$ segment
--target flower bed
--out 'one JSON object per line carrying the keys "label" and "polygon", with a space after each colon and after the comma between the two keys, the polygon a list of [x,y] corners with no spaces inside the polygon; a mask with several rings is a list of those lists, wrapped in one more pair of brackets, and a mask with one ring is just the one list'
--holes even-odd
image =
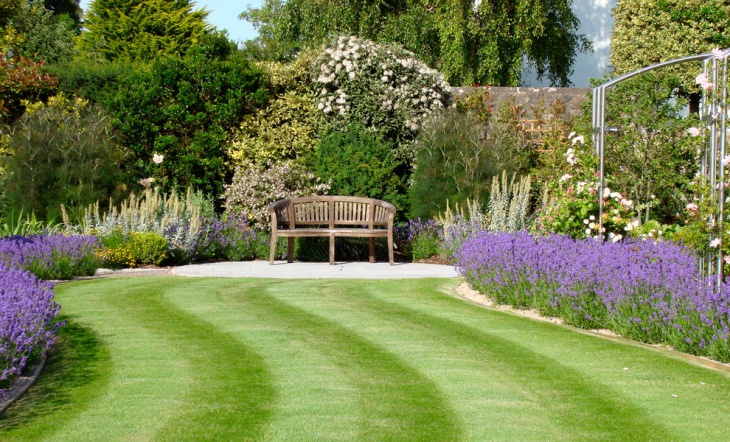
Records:
{"label": "flower bed", "polygon": [[9,267],[0,262],[0,396],[4,395],[4,389],[8,387],[14,378],[21,374],[25,366],[41,357],[54,341],[59,323],[53,323],[61,306],[54,302],[54,283],[41,281],[30,272],[16,268]]}
{"label": "flower bed", "polygon": [[560,317],[570,324],[585,328],[609,328],[622,335],[643,342],[668,344],[679,350],[698,355],[709,356],[721,361],[730,362],[730,348],[728,344],[730,317],[730,284],[726,283],[717,291],[709,281],[702,281],[698,275],[695,254],[674,243],[645,241],[613,243],[590,240],[575,240],[559,234],[536,238],[525,232],[511,233],[491,233],[482,231],[473,235],[454,251],[455,262],[460,271],[476,289],[500,302],[520,308],[535,308],[544,315]]}
{"label": "flower bed", "polygon": [[238,261],[260,259],[268,259],[270,236],[267,232],[253,227],[245,215],[236,215],[232,214],[225,218],[213,217],[202,220],[200,232],[197,239],[190,247],[191,251],[190,262],[203,261],[213,259],[222,259],[232,261]]}
{"label": "flower bed", "polygon": [[56,235],[43,235],[17,236],[0,239],[0,261],[10,267],[16,267],[32,272],[37,278],[45,280],[70,279],[76,276],[93,275],[100,264],[100,260],[95,252],[102,247],[101,242],[95,236],[54,234]]}

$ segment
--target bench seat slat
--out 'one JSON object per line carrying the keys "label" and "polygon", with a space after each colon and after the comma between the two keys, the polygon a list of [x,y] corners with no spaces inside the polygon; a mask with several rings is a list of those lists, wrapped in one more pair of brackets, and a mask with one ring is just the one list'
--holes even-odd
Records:
{"label": "bench seat slat", "polygon": [[360,235],[371,236],[388,236],[388,229],[370,229],[366,228],[358,229],[337,228],[333,229],[325,228],[306,228],[300,229],[296,228],[294,229],[281,229],[277,231],[277,236],[288,237],[311,236],[328,236],[333,233],[336,236],[356,236]]}

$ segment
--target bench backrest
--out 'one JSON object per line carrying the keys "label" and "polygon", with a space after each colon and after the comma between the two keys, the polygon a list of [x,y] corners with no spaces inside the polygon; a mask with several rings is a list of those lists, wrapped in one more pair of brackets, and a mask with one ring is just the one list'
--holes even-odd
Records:
{"label": "bench backrest", "polygon": [[293,228],[297,226],[327,226],[331,228],[339,226],[367,226],[371,228],[378,226],[387,226],[392,220],[396,209],[391,203],[369,198],[340,196],[311,196],[286,199],[277,201],[270,204],[269,209],[275,216],[276,227]]}

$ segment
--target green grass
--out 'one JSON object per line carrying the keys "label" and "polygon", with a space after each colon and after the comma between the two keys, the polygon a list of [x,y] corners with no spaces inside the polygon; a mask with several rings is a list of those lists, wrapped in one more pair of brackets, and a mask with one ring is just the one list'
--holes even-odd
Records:
{"label": "green grass", "polygon": [[561,440],[726,440],[730,374],[695,365],[671,353],[595,337],[568,328],[487,310],[451,296],[454,280],[365,281],[321,280],[195,279],[166,277],[105,279],[57,285],[57,296],[68,322],[39,382],[0,418],[0,441],[151,440]]}

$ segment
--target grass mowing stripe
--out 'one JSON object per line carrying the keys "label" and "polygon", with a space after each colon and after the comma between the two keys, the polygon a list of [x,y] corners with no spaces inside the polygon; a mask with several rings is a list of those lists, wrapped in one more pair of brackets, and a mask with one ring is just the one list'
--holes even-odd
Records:
{"label": "grass mowing stripe", "polygon": [[48,355],[46,365],[38,382],[4,413],[0,415],[0,440],[8,442],[38,440],[47,434],[51,434],[85,409],[108,387],[111,371],[111,360],[108,349],[101,343],[98,336],[90,329],[75,322],[73,318],[63,315],[60,319],[70,321],[61,331],[58,340]]}
{"label": "grass mowing stripe", "polygon": [[[264,357],[271,371],[277,391],[277,407],[262,440],[357,440],[364,411],[358,399],[358,391],[345,372],[334,364],[318,349],[292,336],[281,324],[287,321],[271,315],[268,311],[250,308],[246,305],[237,305],[221,302],[222,298],[229,298],[232,291],[236,297],[240,289],[223,287],[219,290],[201,290],[196,293],[170,293],[167,299],[201,319],[214,324],[217,329],[224,331],[240,340]],[[261,290],[258,285],[243,281],[236,285],[252,291]]]}
{"label": "grass mowing stripe", "polygon": [[[96,331],[101,337],[113,363],[107,388],[88,404],[71,401],[67,407],[78,411],[58,413],[65,419],[51,426],[53,431],[39,431],[24,440],[258,440],[272,408],[275,394],[263,361],[239,342],[193,316],[180,311],[164,300],[162,294],[169,288],[180,292],[212,289],[206,286],[196,288],[188,279],[154,278],[119,280],[96,280],[60,285],[56,291],[65,312],[78,315],[78,322]],[[52,401],[51,397],[40,398],[40,403]],[[23,420],[19,425],[25,427],[28,422]]]}
{"label": "grass mowing stripe", "polygon": [[[554,359],[546,358],[530,349],[503,338],[485,327],[475,328],[387,301],[389,294],[383,287],[389,283],[373,282],[356,292],[341,291],[339,283],[328,283],[321,287],[313,287],[309,293],[294,293],[293,283],[277,291],[284,301],[323,315],[342,324],[352,324],[353,316],[364,315],[370,319],[366,327],[354,331],[361,334],[375,326],[380,328],[379,332],[367,336],[382,336],[382,344],[394,349],[399,341],[427,343],[420,346],[422,353],[411,362],[431,358],[430,374],[438,377],[444,368],[440,360],[445,353],[454,356],[469,355],[470,361],[461,361],[475,368],[472,375],[481,379],[495,377],[500,382],[510,382],[512,391],[521,387],[523,393],[516,400],[531,403],[529,416],[536,416],[535,422],[526,422],[529,427],[539,427],[543,432],[549,425],[537,415],[548,417],[552,423],[562,425],[563,435],[558,431],[557,438],[579,438],[590,437],[597,440],[618,440],[635,437],[645,440],[666,438],[667,434],[663,427],[655,422],[642,410],[611,390],[587,381],[582,374]],[[442,297],[439,310],[444,311],[453,310],[452,300],[444,297],[426,286],[416,292],[422,297],[435,294]],[[473,315],[486,313],[472,308],[464,314]],[[402,355],[419,351],[419,348],[411,348]],[[504,374],[509,374],[512,380],[504,379]],[[386,327],[390,327],[390,334],[384,333]],[[425,371],[426,363],[418,367]]]}
{"label": "grass mowing stripe", "polygon": [[136,319],[141,326],[157,333],[164,339],[184,352],[193,369],[188,378],[180,380],[191,384],[192,390],[185,405],[185,411],[156,434],[154,438],[162,440],[258,440],[274,406],[276,393],[271,383],[271,376],[261,358],[239,341],[193,315],[179,309],[164,296],[172,290],[175,294],[194,293],[216,289],[203,281],[152,279],[125,284],[127,290],[122,293],[111,293],[108,300],[127,316]]}
{"label": "grass mowing stripe", "polygon": [[446,402],[438,386],[383,348],[373,344],[346,328],[332,322],[323,317],[286,304],[270,294],[273,285],[269,282],[255,287],[227,291],[226,300],[237,302],[237,307],[256,312],[276,324],[292,338],[304,345],[315,347],[334,365],[345,372],[357,390],[353,392],[362,404],[363,413],[358,440],[451,440],[458,439],[461,429],[455,418],[455,413]]}
{"label": "grass mowing stripe", "polygon": [[[449,299],[433,291],[433,284],[426,280],[413,283],[410,290],[391,292],[380,290],[367,290],[371,296],[410,310],[414,310],[480,329],[487,328],[516,345],[527,347],[549,364],[567,366],[584,381],[607,394],[613,394],[619,402],[630,401],[632,407],[648,415],[651,421],[660,422],[675,440],[720,440],[727,438],[726,418],[727,404],[730,400],[730,374],[690,364],[686,359],[658,349],[654,351],[634,345],[616,342],[583,333],[576,333],[574,329],[516,317],[501,312],[487,311],[489,323],[485,323],[485,317],[475,313],[474,306],[461,299]],[[441,290],[453,297],[453,284],[448,284]],[[696,410],[697,404],[702,404],[702,412]],[[367,298],[366,303],[375,302]]]}
{"label": "grass mowing stripe", "polygon": [[[63,284],[56,287],[57,300],[63,305],[62,312],[72,317],[73,322],[94,331],[108,352],[110,362],[107,382],[92,401],[73,400],[59,412],[59,417],[53,424],[53,431],[39,432],[32,436],[30,440],[114,440],[125,436],[139,440],[151,439],[165,421],[176,416],[182,406],[187,387],[185,382],[178,382],[173,374],[185,368],[184,357],[168,344],[123,315],[107,301],[110,296],[122,294],[126,288],[108,282],[98,281],[89,281],[81,283]],[[54,390],[46,400],[52,400]],[[73,294],[69,298],[64,295],[69,292]]]}

